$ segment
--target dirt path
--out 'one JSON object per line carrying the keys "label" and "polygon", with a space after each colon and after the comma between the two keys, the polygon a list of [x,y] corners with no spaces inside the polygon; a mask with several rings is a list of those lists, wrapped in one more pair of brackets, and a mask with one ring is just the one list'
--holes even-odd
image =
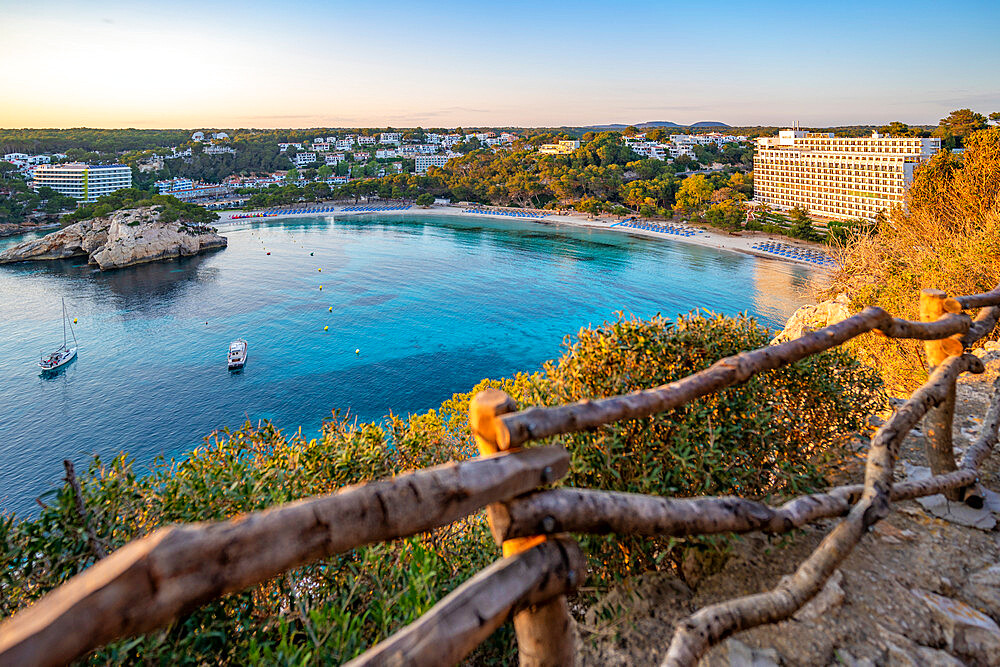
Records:
{"label": "dirt path", "polygon": [[[968,527],[940,519],[916,501],[903,502],[861,542],[821,594],[793,620],[744,632],[714,648],[702,661],[701,665],[1000,665],[1000,581],[1000,533],[995,525],[986,530]],[[699,580],[693,577],[687,583],[667,573],[649,573],[610,592],[587,612],[586,621],[580,624],[582,665],[658,665],[666,653],[677,621],[707,604],[770,589],[804,560],[836,522],[832,519],[789,536],[746,535],[720,572]],[[979,420],[987,409],[990,386],[1000,370],[999,361],[990,361],[986,375],[963,378],[959,384],[954,433],[956,449],[964,449],[975,436]],[[912,465],[925,465],[922,434],[916,429],[904,444],[904,459]],[[980,482],[987,488],[1000,492],[1000,455],[996,451],[985,464]],[[988,526],[997,516],[985,509],[976,518]],[[846,478],[861,481],[861,464],[846,473]]]}

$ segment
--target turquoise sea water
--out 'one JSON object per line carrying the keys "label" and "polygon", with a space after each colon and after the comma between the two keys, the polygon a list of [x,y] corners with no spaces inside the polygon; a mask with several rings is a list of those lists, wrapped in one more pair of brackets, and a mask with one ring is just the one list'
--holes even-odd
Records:
{"label": "turquoise sea water", "polygon": [[[659,312],[672,316],[699,306],[728,314],[746,310],[773,327],[808,299],[807,289],[817,275],[812,269],[665,240],[653,240],[618,232],[492,219],[376,216],[360,218],[310,218],[221,226],[230,247],[207,255],[101,273],[79,260],[0,266],[0,510],[31,514],[36,496],[58,484],[64,457],[84,466],[93,452],[105,457],[127,450],[144,466],[157,455],[182,455],[215,429],[267,418],[286,431],[316,432],[335,407],[364,419],[425,410],[482,379],[537,369],[543,361],[559,356],[562,336],[613,317],[617,309],[645,316]],[[78,318],[79,357],[54,378],[41,378],[35,365],[40,352],[61,344],[60,297],[65,297],[70,318]],[[230,375],[225,364],[228,343],[239,336],[250,341],[246,371]]]}

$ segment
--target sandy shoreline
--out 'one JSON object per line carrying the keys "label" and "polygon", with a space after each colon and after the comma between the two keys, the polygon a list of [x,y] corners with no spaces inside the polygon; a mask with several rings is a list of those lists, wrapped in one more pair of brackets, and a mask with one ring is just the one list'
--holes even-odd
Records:
{"label": "sandy shoreline", "polygon": [[744,232],[737,236],[693,226],[698,233],[693,236],[678,236],[621,226],[611,227],[616,220],[608,219],[590,218],[582,214],[552,213],[541,219],[521,218],[480,214],[465,211],[463,207],[437,205],[425,208],[414,205],[408,209],[370,212],[358,211],[343,211],[344,205],[338,205],[334,212],[281,214],[260,218],[244,218],[234,220],[232,216],[247,213],[239,210],[218,211],[220,218],[216,224],[268,221],[286,218],[373,215],[402,215],[411,217],[425,215],[451,215],[475,219],[508,219],[541,224],[569,225],[624,233],[673,242],[687,243],[715,249],[744,253],[765,259],[805,266],[821,271],[830,270],[812,263],[788,257],[781,257],[759,251],[751,247],[756,243],[767,240],[776,240],[794,247],[817,250],[826,250],[820,244],[805,242],[760,232]]}

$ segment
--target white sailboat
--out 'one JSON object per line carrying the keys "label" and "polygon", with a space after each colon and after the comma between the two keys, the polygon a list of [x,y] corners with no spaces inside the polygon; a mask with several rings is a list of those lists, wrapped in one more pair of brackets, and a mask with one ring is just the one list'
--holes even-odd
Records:
{"label": "white sailboat", "polygon": [[[63,297],[62,302],[62,308],[64,335],[64,341],[61,347],[47,355],[43,354],[38,364],[43,372],[53,371],[68,363],[76,356],[78,345],[71,324],[69,324],[65,306],[65,300]],[[74,343],[73,347],[68,346],[67,331],[68,326],[69,332],[72,336]]]}

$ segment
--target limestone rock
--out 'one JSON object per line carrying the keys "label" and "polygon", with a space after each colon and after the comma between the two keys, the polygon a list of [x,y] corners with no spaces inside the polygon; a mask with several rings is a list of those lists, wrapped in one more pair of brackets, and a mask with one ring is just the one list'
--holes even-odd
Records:
{"label": "limestone rock", "polygon": [[157,207],[140,208],[116,211],[106,217],[79,222],[47,235],[12,247],[0,253],[0,264],[32,260],[50,260],[81,256],[88,256],[88,262],[105,270],[181,256],[193,255],[210,249],[226,247],[227,239],[218,235],[213,227],[197,225],[181,221],[161,222]]}
{"label": "limestone rock", "polygon": [[[987,489],[986,505],[981,509],[975,509],[960,502],[950,501],[942,494],[938,494],[917,498],[917,502],[933,515],[950,522],[987,531],[993,530],[997,523],[993,513],[993,508],[998,507],[996,495],[991,497]],[[922,466],[916,466],[904,461],[904,468],[907,478],[913,480],[927,479],[931,474],[929,468]]]}
{"label": "limestone rock", "polygon": [[994,565],[990,567],[972,574],[963,590],[964,597],[972,601],[988,613],[995,619],[1000,618],[1000,565]]}
{"label": "limestone rock", "polygon": [[840,294],[836,298],[813,305],[803,306],[796,310],[786,324],[784,329],[771,341],[773,345],[798,338],[812,331],[841,321],[851,316],[850,301],[846,294]]}
{"label": "limestone rock", "polygon": [[779,667],[781,658],[774,649],[755,649],[735,639],[729,639],[726,643],[730,667]]}
{"label": "limestone rock", "polygon": [[834,664],[844,665],[847,667],[876,667],[875,663],[870,659],[866,657],[856,658],[848,651],[845,649],[837,649],[834,653],[836,662]]}
{"label": "limestone rock", "polygon": [[845,593],[841,585],[843,581],[843,576],[840,570],[836,570],[829,578],[821,591],[802,608],[794,614],[794,618],[799,621],[820,619],[825,617],[830,611],[842,605],[845,598]]}
{"label": "limestone rock", "polygon": [[963,667],[964,663],[945,651],[920,645],[908,638],[892,631],[878,623],[879,640],[885,647],[887,652],[885,664],[890,667]]}
{"label": "limestone rock", "polygon": [[918,589],[912,589],[912,593],[927,605],[944,633],[949,651],[967,658],[976,664],[991,665],[1000,665],[1000,628],[995,621],[970,606],[956,600]]}

